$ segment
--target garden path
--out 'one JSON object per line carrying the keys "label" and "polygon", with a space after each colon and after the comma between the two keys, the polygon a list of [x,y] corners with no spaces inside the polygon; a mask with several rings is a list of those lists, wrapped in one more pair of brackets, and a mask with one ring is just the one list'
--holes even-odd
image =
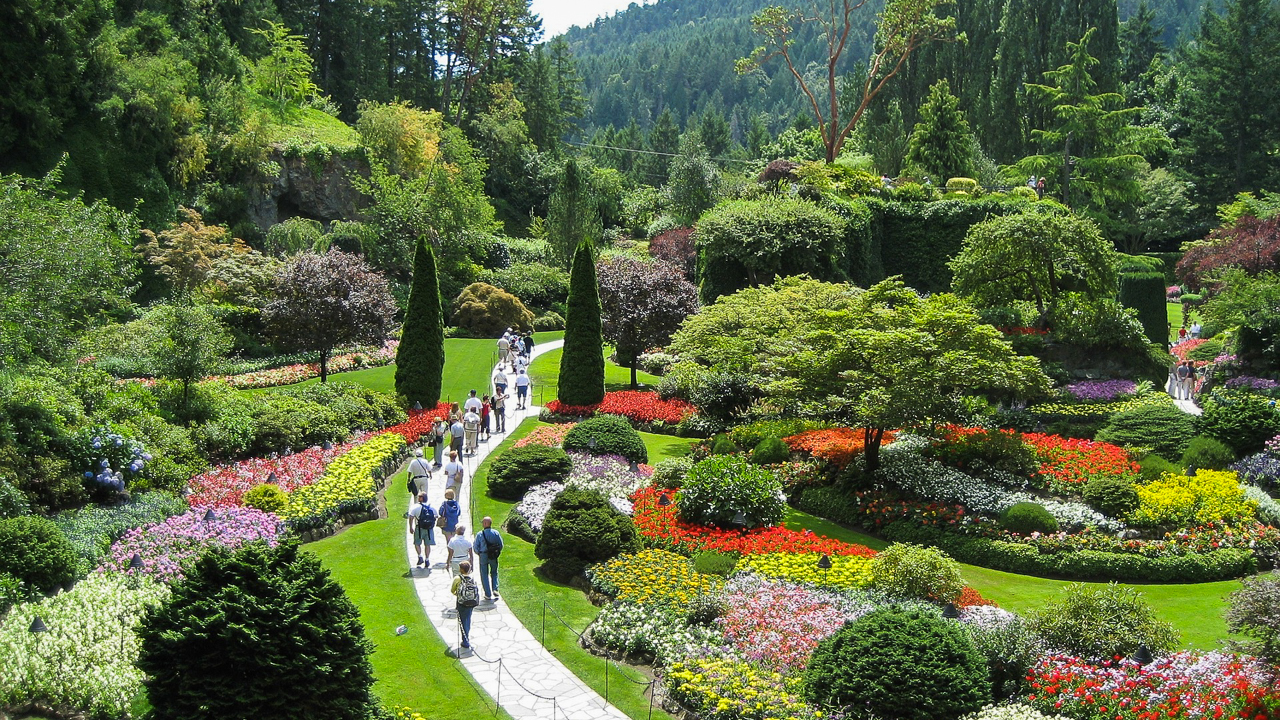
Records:
{"label": "garden path", "polygon": [[1171,372],[1166,383],[1166,393],[1173,399],[1176,406],[1181,410],[1189,414],[1197,416],[1202,415],[1202,410],[1194,401],[1188,400],[1178,399],[1175,389],[1175,379]]}
{"label": "garden path", "polygon": [[[544,718],[571,720],[626,720],[626,716],[583,682],[541,645],[500,598],[495,601],[482,601],[473,612],[470,650],[461,650],[460,662],[484,689],[515,719]],[[416,592],[432,624],[456,657],[460,649],[460,632],[455,613],[455,597],[450,593],[451,579],[444,562],[447,555],[442,531],[438,531],[429,569],[413,567],[416,557],[411,538],[406,532],[406,553]],[[479,444],[476,455],[464,458],[467,472],[458,500],[465,509],[462,517],[469,537],[473,535],[479,519],[471,517],[471,479],[475,470],[489,453],[501,443],[507,433],[495,433],[488,442]],[[533,405],[524,410],[515,410],[514,402],[510,401],[507,429],[513,432],[526,417],[536,417],[540,408]],[[443,501],[444,485],[443,473],[433,473],[428,489],[430,502],[436,507]],[[545,342],[535,347],[532,357],[560,348],[563,340]]]}

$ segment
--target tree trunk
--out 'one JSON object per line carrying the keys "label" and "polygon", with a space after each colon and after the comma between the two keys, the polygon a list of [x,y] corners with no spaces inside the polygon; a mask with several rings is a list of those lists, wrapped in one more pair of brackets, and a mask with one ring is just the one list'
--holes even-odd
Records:
{"label": "tree trunk", "polygon": [[327,382],[327,363],[329,355],[329,350],[321,350],[320,359],[320,381],[322,384]]}
{"label": "tree trunk", "polygon": [[637,390],[638,388],[637,368],[638,362],[638,357],[632,357],[630,365],[630,386],[632,390]]}
{"label": "tree trunk", "polygon": [[884,432],[882,429],[869,428],[864,428],[864,450],[865,468],[868,473],[878,470],[879,466],[879,452]]}

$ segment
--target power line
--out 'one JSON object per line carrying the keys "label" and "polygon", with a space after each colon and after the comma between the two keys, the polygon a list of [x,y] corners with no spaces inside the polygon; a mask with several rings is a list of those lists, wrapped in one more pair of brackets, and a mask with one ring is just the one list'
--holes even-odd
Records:
{"label": "power line", "polygon": [[[565,143],[578,147],[587,148],[596,148],[667,157],[679,157],[679,153],[669,153],[647,150],[587,143],[580,143],[569,141]],[[756,161],[731,158],[709,158],[712,160],[720,162],[735,162],[747,164],[752,164]]]}

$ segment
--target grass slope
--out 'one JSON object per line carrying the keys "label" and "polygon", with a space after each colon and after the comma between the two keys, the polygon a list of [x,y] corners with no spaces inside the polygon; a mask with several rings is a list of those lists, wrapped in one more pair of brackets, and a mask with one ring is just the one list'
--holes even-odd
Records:
{"label": "grass slope", "polygon": [[[580,648],[576,633],[566,628],[556,615],[577,631],[583,631],[599,612],[582,591],[541,577],[536,570],[541,561],[535,558],[533,544],[506,534],[500,569],[500,584],[502,597],[522,623],[570,670],[602,696],[606,694],[606,661]],[[641,695],[645,687],[620,678],[616,670],[608,670],[607,693],[609,701],[631,718],[644,719],[650,717],[649,695]],[[488,460],[478,470],[474,478],[473,511],[477,516],[490,515],[499,524],[515,505],[486,496]],[[651,457],[668,457],[688,451],[689,441],[642,433]],[[499,455],[539,424],[531,419],[525,421],[489,458]],[[669,720],[670,716],[655,706],[651,717]],[[628,668],[625,672],[633,679],[641,679],[640,671]],[[544,601],[549,609],[544,611]]]}
{"label": "grass slope", "polygon": [[[559,369],[562,353],[561,349],[556,349],[535,359],[528,370],[533,383],[533,399],[535,404],[542,405],[557,397]],[[630,370],[606,360],[605,371],[605,379],[606,391],[630,390]],[[642,389],[651,389],[661,378],[641,371],[637,373],[637,379]],[[612,353],[612,348],[605,346],[604,351],[606,357]]]}
{"label": "grass slope", "polygon": [[[388,482],[387,505],[389,518],[355,525],[336,535],[304,546],[319,557],[359,609],[367,637],[376,645],[371,658],[376,682],[374,689],[386,707],[409,706],[429,717],[444,717],[436,713],[442,708],[449,708],[449,720],[487,720],[510,717],[504,712],[495,713],[492,699],[477,685],[466,670],[448,655],[448,648],[431,625],[409,578],[404,542],[406,527],[402,515],[407,509],[407,493],[395,491],[403,487],[406,474],[399,473]],[[409,630],[403,635],[395,635],[395,628],[404,624]]]}

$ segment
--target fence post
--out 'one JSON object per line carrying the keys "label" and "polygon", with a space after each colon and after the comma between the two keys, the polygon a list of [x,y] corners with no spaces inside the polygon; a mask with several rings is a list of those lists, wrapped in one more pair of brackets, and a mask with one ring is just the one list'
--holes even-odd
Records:
{"label": "fence post", "polygon": [[497,686],[495,696],[495,711],[500,710],[501,679],[503,667],[503,660],[500,656],[498,663]]}
{"label": "fence post", "polygon": [[608,704],[609,696],[609,669],[610,663],[606,649],[605,666],[605,700]]}
{"label": "fence post", "polygon": [[656,696],[656,685],[657,681],[656,678],[649,683],[649,691],[650,697],[648,713],[648,720],[652,720],[652,716],[655,694]]}
{"label": "fence post", "polygon": [[542,614],[541,641],[540,641],[545,650],[545,639],[546,617],[546,611],[547,605],[545,599],[543,603]]}
{"label": "fence post", "polygon": [[557,712],[557,701],[554,695],[552,699],[553,701],[553,711],[552,720],[555,720]]}

